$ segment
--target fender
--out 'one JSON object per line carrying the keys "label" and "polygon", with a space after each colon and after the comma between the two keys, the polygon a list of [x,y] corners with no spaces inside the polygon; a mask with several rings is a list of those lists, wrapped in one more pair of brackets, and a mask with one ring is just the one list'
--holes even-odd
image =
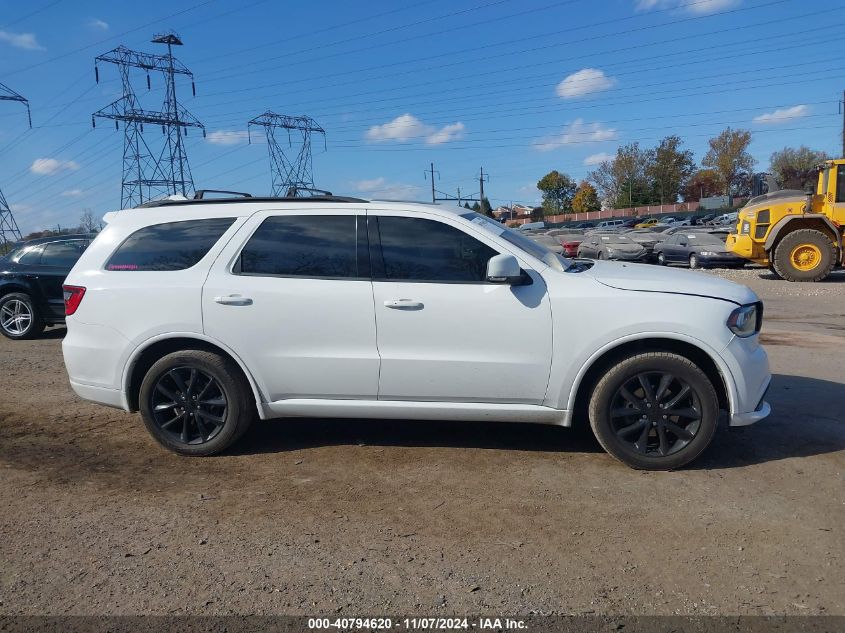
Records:
{"label": "fender", "polygon": [[626,343],[646,339],[668,339],[686,343],[698,348],[711,359],[722,376],[725,386],[731,415],[736,409],[736,404],[738,397],[734,377],[728,366],[717,351],[699,339],[685,334],[674,332],[640,332],[630,334],[606,343],[591,355],[578,372],[567,397],[566,412],[563,425],[568,427],[572,425],[572,417],[575,412],[575,400],[579,389],[585,375],[598,359],[608,352]]}
{"label": "fender", "polygon": [[837,249],[842,253],[842,237],[840,229],[826,216],[822,214],[805,213],[801,214],[788,215],[782,218],[770,229],[769,234],[764,244],[765,251],[769,252],[782,231],[792,222],[803,220],[818,220],[824,223],[830,230],[835,237]]}
{"label": "fender", "polygon": [[262,420],[267,419],[264,405],[265,400],[262,394],[263,388],[238,354],[219,340],[197,332],[169,332],[149,338],[135,348],[130,354],[128,360],[124,364],[124,370],[121,379],[121,384],[125,401],[128,402],[130,376],[139,357],[143,352],[155,343],[170,339],[184,338],[191,339],[207,343],[219,348],[232,357],[244,373],[249,383],[254,396],[259,416]]}

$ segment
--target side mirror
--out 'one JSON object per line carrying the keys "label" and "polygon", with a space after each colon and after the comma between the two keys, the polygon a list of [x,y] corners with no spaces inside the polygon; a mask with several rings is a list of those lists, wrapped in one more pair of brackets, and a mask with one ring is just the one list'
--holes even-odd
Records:
{"label": "side mirror", "polygon": [[488,261],[486,273],[486,281],[492,283],[516,285],[524,283],[523,273],[516,258],[514,256],[506,254],[500,254],[493,257]]}

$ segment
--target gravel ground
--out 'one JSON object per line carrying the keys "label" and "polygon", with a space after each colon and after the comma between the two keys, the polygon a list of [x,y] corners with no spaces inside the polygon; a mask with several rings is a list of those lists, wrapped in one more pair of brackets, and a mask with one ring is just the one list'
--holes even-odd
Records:
{"label": "gravel ground", "polygon": [[512,425],[315,420],[276,421],[258,424],[236,451],[216,458],[186,459],[166,453],[150,440],[138,417],[84,403],[70,393],[60,356],[61,328],[29,343],[0,340],[0,372],[6,377],[0,407],[0,614],[458,614],[462,613],[733,614],[845,614],[844,562],[845,374],[845,274],[815,286],[774,281],[765,270],[713,272],[752,286],[767,302],[764,335],[775,375],[770,397],[775,413],[757,426],[719,433],[708,451],[692,467],[672,474],[631,471],[602,453],[593,441],[567,429]]}

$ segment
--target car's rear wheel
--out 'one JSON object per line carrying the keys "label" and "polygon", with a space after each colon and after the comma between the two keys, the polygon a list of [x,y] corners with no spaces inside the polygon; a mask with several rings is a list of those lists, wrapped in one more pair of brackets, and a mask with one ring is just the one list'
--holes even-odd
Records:
{"label": "car's rear wheel", "polygon": [[9,339],[17,340],[33,338],[39,335],[45,329],[45,324],[29,296],[24,293],[11,293],[0,298],[0,332]]}
{"label": "car's rear wheel", "polygon": [[152,365],[142,381],[139,398],[139,405],[145,425],[154,438],[165,448],[184,455],[210,455],[221,452],[235,442],[247,431],[255,416],[255,403],[250,388],[239,367],[223,356],[210,352],[193,350],[170,353]]}
{"label": "car's rear wheel", "polygon": [[667,262],[665,256],[663,252],[659,252],[657,256],[657,261],[659,265],[664,266],[668,263]]}
{"label": "car's rear wheel", "polygon": [[696,365],[683,356],[668,352],[637,353],[623,360],[606,372],[593,390],[589,407],[590,422],[595,436],[608,453],[633,468],[651,470],[669,470],[678,468],[692,461],[709,445],[717,428],[719,411],[717,394],[706,374]]}

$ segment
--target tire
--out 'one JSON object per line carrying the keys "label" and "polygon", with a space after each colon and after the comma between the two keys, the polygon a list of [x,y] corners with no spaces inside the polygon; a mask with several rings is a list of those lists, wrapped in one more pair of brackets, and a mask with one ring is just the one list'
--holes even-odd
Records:
{"label": "tire", "polygon": [[695,253],[691,253],[689,257],[689,265],[690,269],[697,269],[701,267],[698,257]]}
{"label": "tire", "polygon": [[603,260],[605,259],[604,254],[603,252],[599,251],[597,254],[596,259],[599,260]]}
{"label": "tire", "polygon": [[836,261],[836,247],[826,234],[820,231],[812,229],[800,229],[787,234],[778,244],[770,258],[777,275],[789,281],[802,282],[813,282],[822,280],[830,274]]}
{"label": "tire", "polygon": [[662,251],[658,253],[657,258],[657,263],[662,266],[663,266],[667,265],[667,261],[666,261],[664,253]]}
{"label": "tire", "polygon": [[29,296],[24,293],[10,293],[0,298],[0,333],[12,340],[32,339],[41,334],[45,328],[45,324]]}
{"label": "tire", "polygon": [[[593,389],[589,405],[590,424],[598,441],[609,454],[632,468],[647,470],[670,470],[679,468],[692,461],[706,449],[717,430],[719,411],[717,394],[706,374],[690,360],[677,354],[665,352],[634,353],[608,370]],[[661,405],[675,408],[665,410],[678,411],[681,415],[664,414]],[[651,387],[651,398],[646,391],[640,377]],[[672,378],[663,385],[664,375]],[[622,395],[623,388],[632,401]]]}
{"label": "tire", "polygon": [[[205,456],[219,453],[235,443],[249,428],[256,415],[255,401],[251,389],[239,367],[232,361],[216,353],[194,350],[185,350],[166,355],[151,366],[142,381],[139,397],[139,406],[145,426],[156,441],[164,447],[179,454],[193,456]],[[173,407],[163,406],[172,403]]]}
{"label": "tire", "polygon": [[768,265],[768,269],[773,276],[778,280],[782,280],[782,277],[779,275],[772,262],[770,261]]}

